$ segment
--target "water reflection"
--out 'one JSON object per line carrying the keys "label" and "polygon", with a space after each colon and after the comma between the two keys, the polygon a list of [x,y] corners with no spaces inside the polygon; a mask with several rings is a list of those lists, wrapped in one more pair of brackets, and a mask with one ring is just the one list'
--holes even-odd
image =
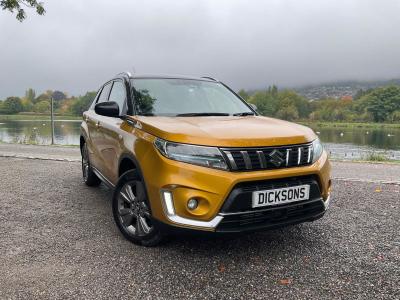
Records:
{"label": "water reflection", "polygon": [[[12,143],[46,144],[51,144],[51,125],[50,121],[2,121],[0,124],[0,141]],[[55,121],[55,143],[63,145],[79,145],[80,125],[81,121]]]}
{"label": "water reflection", "polygon": [[400,129],[383,129],[347,128],[322,128],[315,126],[311,126],[314,130],[320,132],[320,137],[323,142],[330,143],[341,144],[345,143],[363,146],[367,146],[372,147],[379,149],[394,149],[392,150],[400,149]]}
{"label": "water reflection", "polygon": [[[340,145],[347,144],[362,146],[372,147],[377,149],[400,150],[400,129],[388,129],[340,128],[328,128],[315,126],[311,126],[319,135],[322,141],[331,145],[340,144]],[[20,143],[51,144],[51,127],[49,121],[0,121],[0,141],[7,142]],[[79,145],[80,127],[81,121],[55,121],[55,140],[56,144],[69,145]]]}

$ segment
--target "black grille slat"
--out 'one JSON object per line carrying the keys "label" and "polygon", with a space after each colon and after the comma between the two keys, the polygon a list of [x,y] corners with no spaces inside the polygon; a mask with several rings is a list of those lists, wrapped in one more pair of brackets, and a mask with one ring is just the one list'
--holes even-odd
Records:
{"label": "black grille slat", "polygon": [[[226,149],[221,149],[229,159],[228,153],[231,155],[230,164],[232,170],[237,171],[245,171],[269,169],[276,169],[292,167],[305,166],[311,164],[311,144],[304,144],[300,145],[296,145],[272,147],[254,148],[246,148],[240,149],[236,148]],[[299,159],[299,148],[300,150],[300,162]]]}

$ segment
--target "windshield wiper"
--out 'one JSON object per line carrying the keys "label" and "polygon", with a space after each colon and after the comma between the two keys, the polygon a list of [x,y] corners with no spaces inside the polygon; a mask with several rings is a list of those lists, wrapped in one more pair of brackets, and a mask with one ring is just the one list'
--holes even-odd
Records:
{"label": "windshield wiper", "polygon": [[234,113],[233,116],[245,116],[256,115],[252,112],[243,112],[239,113]]}
{"label": "windshield wiper", "polygon": [[180,117],[184,117],[201,116],[228,116],[231,114],[227,113],[219,113],[207,112],[204,112],[200,113],[186,113],[178,114],[175,116]]}

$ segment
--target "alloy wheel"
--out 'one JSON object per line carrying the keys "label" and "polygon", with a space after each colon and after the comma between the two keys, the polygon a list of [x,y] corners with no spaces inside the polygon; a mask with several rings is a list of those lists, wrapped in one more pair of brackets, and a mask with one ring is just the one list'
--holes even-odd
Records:
{"label": "alloy wheel", "polygon": [[122,226],[127,233],[134,236],[139,236],[137,237],[148,235],[153,229],[150,216],[150,212],[148,207],[145,201],[145,195],[143,183],[140,181],[131,181],[124,184],[119,193],[118,198],[118,210],[117,210],[119,219]]}

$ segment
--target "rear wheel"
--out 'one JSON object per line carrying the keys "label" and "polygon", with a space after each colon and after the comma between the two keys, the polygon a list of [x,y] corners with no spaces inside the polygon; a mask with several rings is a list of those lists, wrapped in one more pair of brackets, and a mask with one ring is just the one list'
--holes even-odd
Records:
{"label": "rear wheel", "polygon": [[153,222],[143,180],[135,170],[132,170],[125,173],[121,176],[116,187],[115,187],[112,204],[114,219],[118,227],[125,238],[134,243],[145,246],[154,246],[158,244],[162,241],[162,235]]}
{"label": "rear wheel", "polygon": [[82,158],[82,170],[83,180],[86,185],[91,186],[96,186],[100,185],[101,181],[93,171],[90,164],[87,146],[85,142],[82,148],[81,152]]}

